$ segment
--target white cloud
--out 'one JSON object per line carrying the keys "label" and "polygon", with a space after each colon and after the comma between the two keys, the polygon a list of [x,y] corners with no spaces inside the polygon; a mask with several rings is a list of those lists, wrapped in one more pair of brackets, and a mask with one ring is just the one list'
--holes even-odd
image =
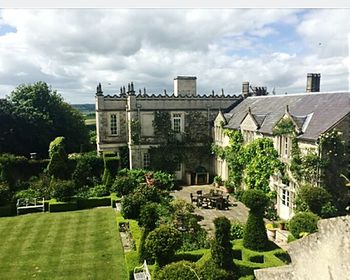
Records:
{"label": "white cloud", "polygon": [[[319,10],[302,12],[288,9],[197,10],[72,10],[1,10],[0,20],[4,24],[13,26],[18,31],[0,36],[0,97],[8,94],[10,89],[21,83],[43,80],[49,83],[61,93],[66,100],[75,103],[93,102],[95,87],[100,80],[103,84],[105,93],[118,92],[120,86],[133,80],[136,86],[160,92],[165,88],[172,91],[172,78],[182,74],[198,76],[198,86],[201,92],[208,93],[213,89],[239,93],[242,81],[248,80],[257,85],[266,85],[271,89],[275,86],[277,91],[283,92],[302,91],[305,86],[306,72],[322,72],[322,89],[346,89],[349,63],[346,61],[349,23],[345,19],[350,12],[337,10]],[[287,37],[287,50],[280,50],[279,42],[267,41],[270,35]],[[275,28],[280,24],[291,26],[297,32],[290,38]]]}

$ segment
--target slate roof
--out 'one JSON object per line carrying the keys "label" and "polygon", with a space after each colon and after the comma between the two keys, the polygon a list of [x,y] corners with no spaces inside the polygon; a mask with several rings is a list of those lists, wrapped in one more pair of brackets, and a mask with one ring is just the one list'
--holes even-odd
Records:
{"label": "slate roof", "polygon": [[[225,127],[232,129],[239,129],[240,125],[247,113],[249,106],[253,115],[258,117],[258,122],[261,123],[259,132],[266,134],[272,134],[273,127],[282,117],[285,113],[287,104],[289,107],[289,112],[295,121],[300,127],[304,126],[303,134],[300,135],[299,138],[310,140],[317,140],[322,133],[328,130],[348,114],[350,113],[350,92],[331,92],[329,93],[310,93],[268,96],[249,97],[235,107],[224,115],[228,123]],[[307,119],[309,115],[309,121]]]}

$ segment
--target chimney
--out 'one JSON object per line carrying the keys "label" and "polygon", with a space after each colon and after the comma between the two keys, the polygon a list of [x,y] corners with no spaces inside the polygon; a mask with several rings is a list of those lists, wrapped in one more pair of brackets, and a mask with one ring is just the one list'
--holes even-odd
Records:
{"label": "chimney", "polygon": [[250,95],[249,92],[249,82],[243,82],[242,85],[242,94],[244,98],[246,98]]}
{"label": "chimney", "polygon": [[306,92],[319,92],[320,90],[320,80],[321,74],[317,73],[308,73],[307,76]]}

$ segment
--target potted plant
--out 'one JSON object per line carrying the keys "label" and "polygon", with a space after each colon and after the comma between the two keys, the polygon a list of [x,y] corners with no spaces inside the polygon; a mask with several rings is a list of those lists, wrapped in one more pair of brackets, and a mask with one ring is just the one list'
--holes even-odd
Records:
{"label": "potted plant", "polygon": [[215,187],[223,186],[222,185],[223,182],[221,176],[217,175],[216,177],[215,175],[213,182]]}
{"label": "potted plant", "polygon": [[268,237],[270,239],[274,240],[276,237],[276,229],[274,224],[269,223],[265,225]]}

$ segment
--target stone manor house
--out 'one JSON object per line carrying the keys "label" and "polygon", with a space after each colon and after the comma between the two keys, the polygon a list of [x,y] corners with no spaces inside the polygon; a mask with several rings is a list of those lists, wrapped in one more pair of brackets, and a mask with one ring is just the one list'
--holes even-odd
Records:
{"label": "stone manor house", "polygon": [[[267,95],[266,88],[256,87],[251,87],[248,82],[243,82],[241,94],[234,95],[226,95],[223,91],[218,94],[201,95],[197,94],[196,77],[179,76],[174,79],[174,92],[170,94],[148,94],[144,88],[136,93],[133,83],[128,84],[127,91],[123,86],[118,95],[104,97],[101,85],[97,86],[96,99],[96,113],[97,147],[98,152],[112,151],[118,153],[123,149],[128,148],[130,168],[150,168],[150,148],[160,146],[163,142],[157,135],[155,128],[155,116],[160,112],[170,113],[171,127],[174,133],[181,138],[184,134],[188,133],[188,129],[197,130],[206,135],[217,145],[224,147],[228,145],[229,139],[224,133],[224,129],[241,130],[246,144],[258,137],[268,137],[272,139],[282,161],[287,162],[291,159],[291,141],[288,137],[274,136],[272,132],[274,127],[281,119],[286,118],[292,121],[298,134],[298,143],[302,153],[306,153],[310,148],[317,152],[319,148],[319,139],[322,134],[335,128],[342,132],[349,147],[350,131],[350,92],[320,92],[320,74],[308,74],[306,92],[298,94],[272,95]],[[199,166],[214,175],[220,175],[224,181],[228,179],[228,167],[226,161],[209,154],[206,159],[194,159],[191,164],[179,162],[175,175],[178,180],[182,180],[189,183],[188,174],[195,171]],[[297,185],[291,181],[287,185],[283,184],[281,179],[273,177],[270,181],[270,187],[277,192],[277,208],[279,216],[284,219],[289,219],[293,214],[294,197]],[[193,113],[200,114],[203,124],[199,126],[193,123]],[[135,142],[133,136],[136,129],[139,129],[139,141]],[[203,140],[199,139],[193,146],[204,145]],[[136,121],[140,126],[135,126]]]}
{"label": "stone manor house", "polygon": [[[243,100],[243,96],[225,95],[223,90],[218,94],[212,93],[208,95],[197,95],[196,77],[179,76],[174,79],[174,92],[171,94],[164,93],[156,95],[146,93],[146,89],[135,91],[133,83],[128,84],[127,90],[122,86],[118,95],[110,96],[104,96],[101,85],[97,86],[96,99],[96,114],[97,148],[98,152],[111,151],[118,153],[127,147],[129,152],[129,162],[130,168],[150,168],[150,157],[149,148],[161,145],[163,141],[156,133],[154,125],[156,114],[160,112],[166,112],[170,114],[171,120],[171,127],[176,136],[181,138],[189,130],[202,130],[199,132],[211,137],[211,125],[220,110],[231,108]],[[176,179],[185,181],[186,172],[193,172],[199,165],[207,170],[211,169],[210,155],[208,155],[207,160],[200,160],[188,166],[183,162],[179,162],[176,172]],[[202,120],[202,125],[198,126],[190,126],[193,121],[194,112],[196,117]],[[202,145],[203,140],[198,139],[193,145]],[[134,136],[136,132],[141,136],[136,143]]]}

